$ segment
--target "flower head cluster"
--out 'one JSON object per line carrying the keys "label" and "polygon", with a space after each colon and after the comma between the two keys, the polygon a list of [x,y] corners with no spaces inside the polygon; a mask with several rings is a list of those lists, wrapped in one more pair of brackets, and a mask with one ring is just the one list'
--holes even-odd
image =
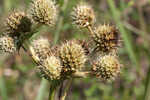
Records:
{"label": "flower head cluster", "polygon": [[[61,81],[67,79],[76,75],[85,77],[86,76],[95,76],[104,80],[109,80],[113,79],[117,76],[120,71],[120,64],[116,56],[115,56],[117,52],[109,54],[113,51],[118,47],[119,36],[118,35],[118,30],[113,26],[108,25],[104,24],[105,25],[99,25],[96,29],[94,26],[96,17],[95,16],[94,11],[91,6],[85,3],[81,3],[75,7],[72,12],[73,23],[77,25],[78,27],[83,28],[87,28],[90,32],[91,37],[93,45],[90,44],[91,42],[73,40],[67,41],[60,46],[54,50],[47,38],[42,38],[42,37],[32,41],[31,43],[27,42],[29,46],[30,53],[32,58],[37,64],[37,68],[41,74],[41,76],[51,81],[55,80],[56,81]],[[45,25],[52,26],[56,23],[57,15],[58,14],[57,7],[54,1],[50,0],[33,0],[31,8],[31,19],[23,12],[14,12],[7,18],[5,23],[6,29],[3,35],[0,36],[0,50],[4,52],[14,53],[14,52],[19,50],[20,48],[24,46],[25,41],[28,41],[41,25]],[[88,67],[92,62],[91,68]],[[33,23],[30,22],[33,18]],[[104,53],[99,53],[98,51],[102,52]],[[95,58],[99,58],[96,61]],[[30,33],[32,34],[25,34]],[[26,50],[26,48],[23,49]],[[87,73],[84,72],[87,71]]]}
{"label": "flower head cluster", "polygon": [[69,41],[64,44],[60,47],[59,54],[63,67],[63,73],[71,74],[72,73],[76,71],[76,70],[80,70],[83,66],[84,68],[84,66],[86,59],[85,51],[80,44],[76,43],[78,42],[74,40],[73,41]]}
{"label": "flower head cluster", "polygon": [[31,15],[34,21],[39,23],[44,24],[51,26],[55,24],[57,17],[57,12],[58,14],[57,7],[58,6],[56,6],[54,1],[50,0],[34,0],[32,4],[31,13]]}
{"label": "flower head cluster", "polygon": [[43,38],[40,38],[34,41],[33,42],[30,48],[31,53],[33,57],[33,58],[36,62],[40,62],[40,66],[37,68],[39,68],[41,73],[43,74],[41,75],[47,79],[51,79],[52,80],[54,79],[58,79],[62,78],[67,77],[73,73],[79,70],[84,66],[86,59],[85,52],[81,45],[76,42],[75,40],[73,41],[69,41],[61,46],[58,50],[58,56],[54,56],[54,55],[51,51],[51,49],[47,40]]}
{"label": "flower head cluster", "polygon": [[[119,47],[119,33],[115,26],[108,25],[104,24],[105,25],[99,25],[99,26],[95,28],[94,24],[93,26],[95,19],[95,17],[93,9],[89,5],[85,4],[78,4],[74,9],[72,13],[72,17],[74,22],[73,23],[80,27],[88,29],[92,38],[90,39],[94,41],[90,42],[93,44],[89,48],[88,50],[90,50],[89,54],[90,56],[88,60],[92,62],[92,69],[91,74],[92,74],[99,78],[99,77],[104,80],[109,80],[115,78],[120,71],[120,66],[119,61],[118,61],[116,56],[115,56],[117,52],[117,48]],[[98,58],[96,61],[95,58]],[[101,56],[100,57],[100,58],[97,57]],[[68,50],[63,50],[66,51]],[[100,52],[102,53],[99,53]]]}
{"label": "flower head cluster", "polygon": [[[9,18],[6,18],[5,27],[6,28],[4,33],[5,33],[0,40],[1,41],[1,45],[0,48],[8,48],[8,45],[4,45],[7,43],[10,43],[10,39],[8,39],[5,38],[8,36],[11,38],[11,45],[9,45],[9,47],[11,51],[10,52],[16,51],[17,50],[14,50],[15,45],[18,51],[22,46],[25,40],[27,40],[32,36],[35,31],[35,30],[30,29],[33,27],[31,27],[33,23],[32,24],[31,20],[28,15],[24,12],[18,11],[16,11],[12,13],[7,17]],[[53,25],[55,23],[57,16],[57,8],[54,1],[49,0],[34,0],[32,4],[31,13],[30,13],[34,21],[40,23],[49,25]],[[31,32],[31,34],[24,34],[27,33]],[[8,50],[4,50],[2,51],[7,51],[8,53]],[[13,40],[14,42],[14,43],[12,42]],[[43,55],[38,55],[41,56]],[[16,43],[17,41],[17,45]],[[4,40],[5,39],[5,42]]]}
{"label": "flower head cluster", "polygon": [[95,15],[93,10],[91,6],[85,3],[80,3],[82,4],[77,5],[74,9],[72,13],[72,16],[74,23],[75,24],[80,27],[83,28],[81,27],[85,27],[93,25],[95,21]]}
{"label": "flower head cluster", "polygon": [[52,56],[47,57],[42,63],[42,65],[38,66],[39,71],[40,69],[41,76],[48,80],[59,80],[61,77],[61,68],[62,70],[61,64],[59,59],[52,55]]}
{"label": "flower head cluster", "polygon": [[27,15],[23,12],[15,12],[11,13],[9,17],[6,19],[6,24],[5,22],[6,28],[7,33],[14,35],[20,35],[20,33],[30,32],[32,23],[31,22],[31,21]]}
{"label": "flower head cluster", "polygon": [[30,51],[34,60],[39,64],[38,68],[40,71],[41,75],[45,78],[49,80],[55,80],[60,79],[61,67],[60,60],[51,53],[51,50],[49,41],[45,38],[39,38],[35,40],[31,43],[30,50]]}
{"label": "flower head cluster", "polygon": [[93,39],[96,44],[96,49],[99,51],[106,52],[110,52],[118,47],[118,37],[119,39],[118,34],[118,30],[113,26],[107,25],[103,24],[105,25],[101,25],[99,26],[95,29],[93,34],[91,34]]}
{"label": "flower head cluster", "polygon": [[115,78],[118,74],[119,72],[120,74],[120,64],[116,57],[111,55],[106,55],[102,57],[99,57],[101,58],[97,60],[97,61],[93,63],[92,70],[94,75],[95,73],[96,77],[101,78],[103,80],[111,80]]}
{"label": "flower head cluster", "polygon": [[11,13],[10,16],[9,16],[6,18],[5,27],[6,28],[4,33],[3,34],[2,36],[1,34],[0,43],[0,47],[3,52],[13,53],[18,50],[20,49],[21,45],[24,40],[24,36],[25,34],[23,33],[30,32],[31,30],[31,26],[32,24],[30,18],[23,12],[16,11],[16,12]]}

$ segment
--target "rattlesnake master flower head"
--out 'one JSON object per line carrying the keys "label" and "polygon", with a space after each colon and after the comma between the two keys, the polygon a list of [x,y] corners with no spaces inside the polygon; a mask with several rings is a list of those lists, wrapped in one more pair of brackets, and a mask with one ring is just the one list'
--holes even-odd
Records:
{"label": "rattlesnake master flower head", "polygon": [[57,19],[58,14],[57,7],[54,1],[50,0],[33,0],[31,11],[31,15],[34,21],[39,23],[44,24],[51,26],[53,26],[55,23]]}
{"label": "rattlesnake master flower head", "polygon": [[14,12],[10,14],[10,16],[6,19],[6,23],[5,24],[7,33],[9,33],[13,35],[17,35],[23,32],[30,32],[32,23],[31,22],[31,21],[27,15],[23,12]]}
{"label": "rattlesnake master flower head", "polygon": [[101,25],[99,26],[95,29],[93,35],[92,33],[92,37],[94,41],[96,44],[96,50],[98,51],[107,52],[111,52],[113,50],[117,49],[119,42],[118,43],[119,39],[118,30],[114,27],[116,26],[112,26],[104,24],[105,25]]}
{"label": "rattlesnake master flower head", "polygon": [[95,15],[93,10],[91,6],[85,3],[81,3],[75,7],[71,15],[72,15],[72,18],[74,22],[73,23],[82,28],[93,25],[95,21]]}
{"label": "rattlesnake master flower head", "polygon": [[84,64],[86,60],[85,52],[81,45],[76,42],[78,41],[73,40],[72,41],[68,41],[61,46],[59,51],[59,55],[62,63],[63,68],[62,71],[63,69],[62,73],[66,74],[70,74],[69,75],[76,71],[82,69],[80,68],[84,67]]}
{"label": "rattlesnake master flower head", "polygon": [[97,78],[101,78],[103,80],[113,80],[115,77],[116,79],[116,77],[120,72],[120,66],[121,66],[116,56],[108,55],[104,55],[106,56],[100,57],[101,58],[97,60],[97,61],[93,63],[92,69],[94,76],[95,74]]}
{"label": "rattlesnake master flower head", "polygon": [[59,80],[61,77],[61,68],[62,70],[61,64],[59,59],[52,55],[52,56],[47,57],[42,63],[42,65],[38,66],[38,68],[40,72],[40,73],[42,76],[43,77],[48,80]]}
{"label": "rattlesnake master flower head", "polygon": [[5,36],[1,36],[0,39],[0,51],[8,53],[15,53],[13,52],[17,51],[17,41],[11,37],[7,35],[3,35]]}
{"label": "rattlesnake master flower head", "polygon": [[46,58],[47,60],[47,57],[51,55],[50,44],[48,40],[48,39],[41,37],[37,39],[32,42],[30,47],[30,51],[35,61],[39,62],[43,62]]}

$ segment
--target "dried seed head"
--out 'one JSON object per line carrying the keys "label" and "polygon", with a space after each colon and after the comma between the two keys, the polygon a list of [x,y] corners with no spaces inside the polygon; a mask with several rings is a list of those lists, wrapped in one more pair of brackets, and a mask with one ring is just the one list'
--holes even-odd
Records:
{"label": "dried seed head", "polygon": [[106,25],[105,24],[103,25],[97,26],[99,27],[95,29],[94,34],[92,34],[92,37],[94,41],[96,44],[96,50],[98,51],[107,52],[111,52],[111,51],[116,49],[117,48],[119,43],[118,42],[119,40],[118,31],[114,26]]}
{"label": "dried seed head", "polygon": [[99,58],[101,59],[97,60],[94,64],[93,62],[92,70],[94,75],[96,75],[96,77],[101,78],[103,80],[111,80],[115,78],[118,74],[119,72],[120,74],[120,66],[121,66],[117,58],[115,57],[117,56],[106,55],[102,57]]}
{"label": "dried seed head", "polygon": [[93,25],[95,21],[95,15],[93,10],[91,6],[87,4],[83,3],[82,3],[78,5],[74,8],[74,9],[72,13],[72,17],[74,22],[73,23],[82,28]]}
{"label": "dried seed head", "polygon": [[31,53],[35,61],[39,62],[43,62],[47,57],[51,55],[50,45],[49,41],[45,38],[41,38],[43,37],[39,38],[35,40],[31,43],[30,50]]}
{"label": "dried seed head", "polygon": [[38,68],[42,76],[43,77],[48,80],[59,80],[61,77],[61,72],[62,66],[61,68],[60,60],[54,56],[49,56],[48,58],[47,56],[47,60],[46,58],[42,64],[42,66],[38,66]]}
{"label": "dried seed head", "polygon": [[86,60],[85,52],[81,45],[76,42],[78,41],[68,41],[68,42],[64,44],[60,47],[59,54],[63,67],[63,73],[66,74],[70,74],[76,71],[76,70],[80,70],[83,66],[84,68],[84,64]]}
{"label": "dried seed head", "polygon": [[50,26],[54,25],[57,19],[58,12],[57,10],[57,6],[56,6],[54,1],[50,0],[34,0],[32,4],[31,14],[34,21],[40,23],[45,24]]}
{"label": "dried seed head", "polygon": [[31,22],[31,21],[27,15],[23,12],[13,12],[7,19],[5,24],[6,24],[7,31],[6,29],[7,33],[9,33],[15,35],[17,35],[21,33],[22,32],[30,32],[32,23]]}
{"label": "dried seed head", "polygon": [[16,40],[11,37],[7,35],[3,36],[1,36],[0,39],[0,50],[3,52],[10,53],[14,53],[17,49],[17,41],[14,41]]}

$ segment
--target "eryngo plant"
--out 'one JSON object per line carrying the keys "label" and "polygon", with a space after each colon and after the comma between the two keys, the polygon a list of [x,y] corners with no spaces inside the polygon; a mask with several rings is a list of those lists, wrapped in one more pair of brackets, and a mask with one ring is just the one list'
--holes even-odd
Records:
{"label": "eryngo plant", "polygon": [[[37,32],[33,29],[39,28],[39,23],[41,27],[41,25],[54,26],[56,22],[59,11],[55,2],[51,0],[34,0],[31,4],[31,12],[27,14],[28,13],[22,12],[13,12],[7,19],[5,28],[6,28],[0,38],[0,51],[8,53],[13,53],[19,51],[22,47],[25,51],[30,50],[30,57],[34,60],[37,65],[36,69],[38,69],[41,76],[50,81],[59,81],[59,83],[63,83],[64,80],[69,80],[73,78],[79,78],[77,77],[83,78],[88,77],[93,78],[95,77],[104,81],[114,80],[120,72],[121,65],[118,60],[117,53],[119,45],[119,33],[114,25],[104,24],[100,24],[99,26],[95,26],[95,21],[96,19],[94,11],[91,6],[86,3],[81,3],[73,8],[71,15],[73,20],[73,24],[75,24],[79,29],[82,28],[89,30],[89,34],[92,42],[88,42],[81,40],[69,40],[64,42],[60,45],[54,50],[52,50],[56,47],[51,45],[48,39],[41,37],[34,40],[29,44],[26,44],[26,42],[29,42],[32,37]],[[28,47],[24,47],[25,44]]]}

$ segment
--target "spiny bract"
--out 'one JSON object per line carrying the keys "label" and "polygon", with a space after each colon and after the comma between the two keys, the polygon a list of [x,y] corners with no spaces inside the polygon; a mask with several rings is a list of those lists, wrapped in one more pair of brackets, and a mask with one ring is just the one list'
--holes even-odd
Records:
{"label": "spiny bract", "polygon": [[103,24],[105,25],[100,25],[95,29],[93,34],[91,34],[93,39],[96,44],[96,50],[99,51],[106,52],[110,52],[118,47],[118,39],[119,41],[118,30],[113,26],[107,25]]}
{"label": "spiny bract", "polygon": [[33,0],[32,6],[31,9],[31,15],[34,21],[40,23],[45,24],[50,26],[54,25],[57,19],[58,14],[57,7],[55,4],[55,2],[51,0]]}
{"label": "spiny bract", "polygon": [[61,64],[59,59],[52,55],[53,56],[46,57],[48,58],[43,61],[45,62],[42,62],[42,65],[38,66],[38,70],[39,69],[42,76],[43,77],[48,80],[57,80],[61,78],[61,68],[62,70]]}
{"label": "spiny bract", "polygon": [[81,3],[75,7],[72,13],[72,16],[74,23],[75,24],[80,27],[82,28],[85,27],[93,25],[93,24],[95,21],[95,15],[93,10],[91,6],[85,3]]}
{"label": "spiny bract", "polygon": [[119,72],[120,74],[120,64],[116,56],[108,55],[104,55],[106,56],[100,57],[100,59],[99,59],[95,62],[93,64],[92,70],[94,75],[96,75],[96,77],[101,78],[103,80],[111,80],[115,78],[118,74]]}
{"label": "spiny bract", "polygon": [[85,52],[81,45],[76,42],[78,41],[72,40],[74,41],[69,41],[66,43],[65,43],[60,47],[59,54],[62,64],[63,68],[63,72],[65,73],[72,74],[70,73],[77,71],[75,70],[80,70],[83,66],[84,68],[84,64],[86,60],[86,57]]}
{"label": "spiny bract", "polygon": [[11,13],[9,17],[6,19],[6,24],[5,22],[6,28],[7,33],[14,34],[12,35],[17,35],[21,33],[22,32],[30,32],[32,23],[31,22],[31,21],[27,15],[23,12],[15,12]]}

